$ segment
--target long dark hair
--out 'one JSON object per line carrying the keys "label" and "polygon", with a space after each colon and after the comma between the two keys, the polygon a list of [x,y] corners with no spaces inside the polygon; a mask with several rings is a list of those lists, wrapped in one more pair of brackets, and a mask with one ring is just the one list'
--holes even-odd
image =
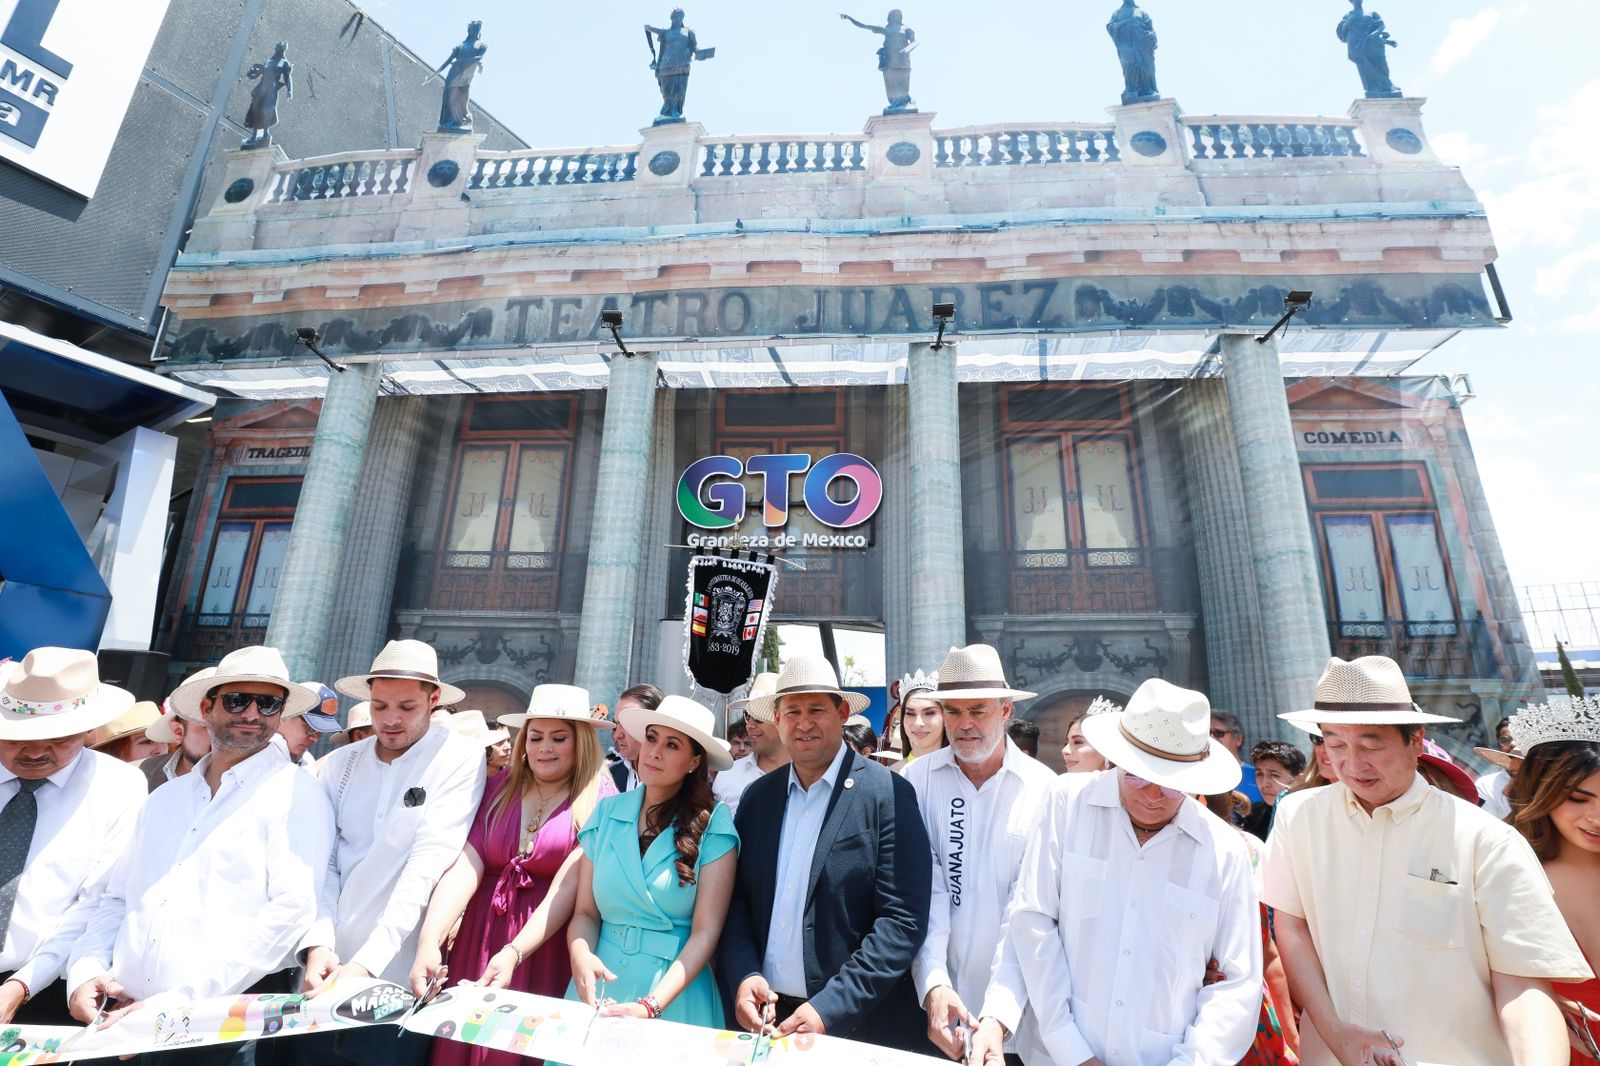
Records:
{"label": "long dark hair", "polygon": [[674,844],[679,857],[675,863],[680,886],[696,884],[695,868],[699,857],[701,839],[708,825],[716,800],[713,792],[704,747],[690,738],[689,743],[699,760],[694,769],[684,777],[674,795],[645,811],[644,830],[640,839],[641,855],[669,825],[674,826]]}
{"label": "long dark hair", "polygon": [[1556,858],[1564,841],[1549,815],[1587,778],[1600,770],[1600,743],[1592,741],[1552,741],[1534,746],[1527,754],[1505,794],[1511,811],[1508,820],[1526,839],[1542,863]]}

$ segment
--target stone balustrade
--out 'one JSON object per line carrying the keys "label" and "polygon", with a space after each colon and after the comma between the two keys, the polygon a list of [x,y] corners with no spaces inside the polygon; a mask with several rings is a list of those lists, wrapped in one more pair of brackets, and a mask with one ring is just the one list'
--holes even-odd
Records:
{"label": "stone balustrade", "polygon": [[700,177],[733,177],[753,175],[865,171],[869,140],[867,136],[807,136],[803,137],[745,137],[701,138],[698,143],[703,147]]}
{"label": "stone balustrade", "polygon": [[1112,124],[1040,124],[1023,128],[1001,125],[934,131],[934,166],[942,168],[984,167],[1039,164],[1115,162],[1121,159]]}
{"label": "stone balustrade", "polygon": [[264,202],[268,204],[402,194],[409,192],[413,169],[420,156],[420,151],[412,149],[371,152],[351,152],[288,162],[275,166]]}
{"label": "stone balustrade", "polygon": [[546,149],[509,152],[477,152],[466,187],[470,190],[523,188],[538,186],[588,185],[633,181],[637,170],[639,149],[632,146],[583,149],[551,150]]}
{"label": "stone balustrade", "polygon": [[1357,134],[1360,125],[1357,121],[1321,118],[1210,116],[1184,117],[1183,124],[1191,140],[1190,148],[1195,159],[1271,159],[1317,157],[1362,157],[1366,155]]}

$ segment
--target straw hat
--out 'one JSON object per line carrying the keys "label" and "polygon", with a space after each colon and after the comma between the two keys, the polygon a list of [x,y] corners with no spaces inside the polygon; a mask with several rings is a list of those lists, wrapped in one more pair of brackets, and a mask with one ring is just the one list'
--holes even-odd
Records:
{"label": "straw hat", "polygon": [[873,728],[871,720],[864,715],[859,714],[855,714],[846,720],[845,726],[865,726],[870,729]]}
{"label": "straw hat", "polygon": [[754,677],[746,697],[729,701],[727,707],[729,712],[743,711],[746,715],[766,724],[773,724],[773,718],[753,712],[750,708],[751,701],[759,697],[771,696],[776,690],[778,676],[777,672],[761,672]]}
{"label": "straw hat", "polygon": [[94,730],[86,741],[89,748],[98,749],[129,736],[148,733],[148,729],[162,718],[161,709],[157,704],[147,701],[139,701],[115,720]]}
{"label": "straw hat", "polygon": [[1423,712],[1413,701],[1400,666],[1392,659],[1382,656],[1367,656],[1348,661],[1335,657],[1330,659],[1316,687],[1313,709],[1281,713],[1278,718],[1302,728],[1315,724],[1348,725],[1394,725],[1457,722],[1461,719]]}
{"label": "straw hat", "polygon": [[344,729],[334,734],[334,741],[338,744],[350,744],[350,734],[355,728],[372,728],[371,709],[371,702],[364,701],[354,705],[349,711]]}
{"label": "straw hat", "polygon": [[501,715],[496,722],[499,726],[516,729],[531,719],[551,719],[583,723],[597,729],[612,729],[613,723],[596,715],[603,709],[591,706],[589,693],[585,688],[561,684],[542,684],[535,687],[526,712]]}
{"label": "straw hat", "polygon": [[819,657],[799,655],[789,661],[779,674],[770,695],[751,696],[746,712],[759,721],[771,724],[776,721],[776,707],[782,696],[803,693],[822,693],[846,700],[852,714],[863,713],[871,703],[865,694],[846,692],[840,688],[835,671],[827,660]]}
{"label": "straw hat", "polygon": [[279,651],[269,646],[247,646],[231,652],[221,660],[210,675],[204,676],[202,671],[192,676],[176,689],[169,698],[170,705],[178,714],[192,721],[201,721],[200,702],[208,692],[222,685],[244,683],[267,683],[285,688],[286,704],[282,714],[284,718],[297,717],[319,705],[316,694],[290,680],[287,667]]}
{"label": "straw hat", "polygon": [[667,695],[654,711],[632,703],[618,710],[619,724],[629,735],[642,741],[649,726],[658,725],[686,734],[704,749],[709,767],[714,770],[727,770],[734,764],[731,751],[726,741],[714,735],[715,720],[712,711],[700,704],[683,696]]}
{"label": "straw hat", "polygon": [[509,739],[509,731],[504,728],[490,728],[482,711],[473,709],[456,712],[446,725],[450,730],[484,747],[489,747],[501,741]]}
{"label": "straw hat", "polygon": [[[161,717],[149,725],[144,733],[148,739],[157,743],[172,744],[180,743],[180,738],[173,728],[174,721],[179,720],[190,721],[175,710],[170,696],[161,704]],[[215,667],[205,667],[186,678],[185,683],[211,677],[215,671]]]}
{"label": "straw hat", "polygon": [[19,741],[59,739],[94,730],[119,717],[136,702],[131,692],[100,682],[96,655],[85,650],[43,646],[28,653],[19,664],[8,664],[0,682],[0,740]]}
{"label": "straw hat", "polygon": [[1497,748],[1479,747],[1474,747],[1474,752],[1487,761],[1503,770],[1509,770],[1514,762],[1519,763],[1526,757],[1526,752],[1516,747],[1511,752],[1503,752]]}
{"label": "straw hat", "polygon": [[[194,714],[186,714],[174,704],[171,693],[163,703],[163,715],[175,715],[188,721],[201,722],[197,709]],[[193,673],[182,682],[178,687],[210,678],[216,673],[216,666],[207,666]]]}
{"label": "straw hat", "polygon": [[1211,708],[1205,694],[1178,687],[1156,677],[1143,683],[1132,693],[1125,710],[1086,717],[1081,724],[1086,741],[1110,763],[1142,779],[1191,794],[1213,795],[1227,792],[1238,786],[1243,774],[1239,763],[1225,747],[1210,737]]}
{"label": "straw hat", "polygon": [[979,699],[1011,699],[1016,700],[1033,698],[1037,693],[1010,688],[1006,680],[998,651],[992,645],[975,644],[962,648],[951,647],[944,663],[937,672],[938,684],[926,697],[939,701]]}
{"label": "straw hat", "polygon": [[376,678],[388,678],[423,681],[439,688],[439,705],[453,705],[465,699],[465,693],[460,689],[439,679],[437,653],[430,645],[418,640],[395,640],[389,642],[375,658],[370,669],[364,674],[341,678],[334,684],[337,691],[354,699],[367,700],[371,697],[370,682]]}

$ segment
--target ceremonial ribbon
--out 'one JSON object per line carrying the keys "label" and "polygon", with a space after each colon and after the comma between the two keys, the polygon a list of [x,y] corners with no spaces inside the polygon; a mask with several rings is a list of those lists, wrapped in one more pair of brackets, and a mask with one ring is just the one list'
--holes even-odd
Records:
{"label": "ceremonial ribbon", "polygon": [[191,1001],[175,994],[157,995],[105,1028],[11,1026],[0,1028],[0,1066],[21,1066],[114,1057],[248,1040],[292,1038],[310,1033],[379,1025],[576,1066],[614,1066],[618,1062],[649,1062],[654,1066],[808,1066],[949,1066],[948,1061],[830,1036],[805,1033],[769,1038],[666,1021],[599,1016],[596,1008],[574,1001],[470,985],[454,985],[411,1014],[415,998],[408,990],[375,978],[335,982],[317,995],[244,995]]}

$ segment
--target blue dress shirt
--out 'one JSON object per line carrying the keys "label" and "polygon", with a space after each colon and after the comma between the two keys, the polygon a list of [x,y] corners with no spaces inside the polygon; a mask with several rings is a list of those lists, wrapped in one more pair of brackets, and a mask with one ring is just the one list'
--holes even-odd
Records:
{"label": "blue dress shirt", "polygon": [[764,959],[763,973],[774,992],[803,999],[807,998],[803,938],[806,900],[815,848],[848,746],[842,742],[828,769],[808,790],[801,786],[791,766],[787,798],[779,842],[777,875],[771,923]]}

